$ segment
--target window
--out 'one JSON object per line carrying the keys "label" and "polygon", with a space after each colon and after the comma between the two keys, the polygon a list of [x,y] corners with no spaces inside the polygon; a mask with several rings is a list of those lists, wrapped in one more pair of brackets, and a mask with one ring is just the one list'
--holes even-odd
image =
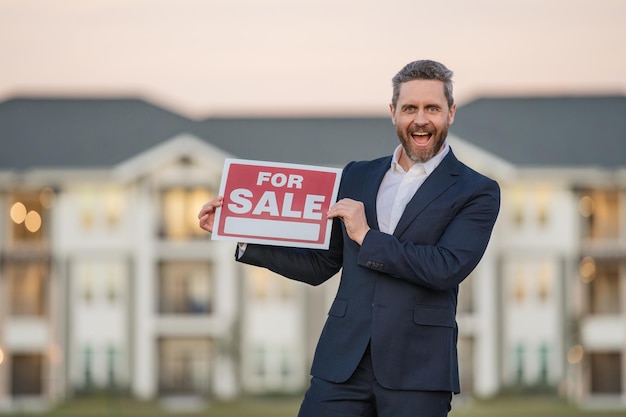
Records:
{"label": "window", "polygon": [[297,351],[292,345],[287,344],[258,342],[249,348],[248,355],[250,359],[249,368],[250,373],[246,379],[246,384],[253,387],[257,392],[281,390],[292,390],[300,383],[299,366]]}
{"label": "window", "polygon": [[537,278],[538,280],[538,298],[541,302],[545,302],[549,301],[552,295],[552,289],[554,282],[555,273],[552,262],[547,261],[543,261],[538,264]]}
{"label": "window", "polygon": [[287,380],[295,373],[294,364],[296,356],[292,349],[284,347],[281,350],[281,374],[283,379]]}
{"label": "window", "polygon": [[118,265],[107,265],[107,269],[106,273],[107,277],[106,288],[106,294],[108,301],[112,304],[114,304],[121,299],[121,293],[123,289],[123,283],[122,281],[123,277],[119,270]]}
{"label": "window", "polygon": [[554,298],[556,293],[554,288],[557,283],[557,275],[558,267],[553,260],[549,259],[532,258],[520,259],[508,261],[505,273],[507,277],[507,283],[510,293],[510,299],[513,307],[534,306],[541,304],[548,305]]}
{"label": "window", "polygon": [[212,193],[208,190],[199,188],[189,189],[180,187],[167,189],[162,192],[161,203],[162,217],[160,222],[161,228],[159,233],[160,237],[173,240],[182,240],[194,238],[203,238],[207,236],[206,232],[198,226],[197,214],[203,205],[212,198]]}
{"label": "window", "polygon": [[86,390],[90,390],[94,386],[93,367],[93,361],[94,363],[93,355],[93,351],[90,346],[86,346],[83,350],[83,386]]}
{"label": "window", "polygon": [[512,199],[511,203],[512,217],[511,219],[514,226],[520,229],[523,225],[525,220],[525,202],[526,198],[524,190],[519,186],[515,186],[511,191]]}
{"label": "window", "polygon": [[46,314],[48,305],[47,301],[49,268],[47,261],[17,261],[11,260],[7,261],[6,270],[9,279],[10,295],[10,313],[16,316],[42,316]]}
{"label": "window", "polygon": [[617,314],[621,313],[620,304],[619,277],[619,261],[607,260],[606,261],[596,260],[594,273],[587,278],[589,289],[589,293],[588,304],[589,312],[593,314]]}
{"label": "window", "polygon": [[86,305],[93,305],[98,304],[104,301],[113,307],[123,304],[126,294],[126,284],[129,272],[128,267],[127,260],[120,258],[84,258],[73,260],[71,267],[72,281],[75,286],[75,292],[77,299],[79,299]]}
{"label": "window", "polygon": [[621,355],[618,353],[607,353],[594,353],[590,354],[591,385],[591,393],[596,394],[619,394],[622,392],[621,383],[622,375]]}
{"label": "window", "polygon": [[615,239],[619,237],[620,225],[620,212],[619,195],[617,191],[592,190],[582,193],[579,203],[579,211],[582,217],[586,220],[583,229],[584,237],[592,240],[601,239]]}
{"label": "window", "polygon": [[42,395],[43,363],[43,358],[41,354],[15,354],[12,356],[11,377],[11,393],[13,396]]}
{"label": "window", "polygon": [[165,262],[161,263],[159,270],[159,297],[160,301],[159,312],[163,314],[210,314],[213,310],[213,281],[211,264],[206,262]]}
{"label": "window", "polygon": [[514,299],[518,304],[522,304],[526,298],[527,288],[526,290],[527,282],[525,272],[525,268],[521,264],[516,266],[515,270],[514,283]]}
{"label": "window", "polygon": [[46,238],[46,221],[47,209],[53,206],[54,196],[52,191],[47,188],[40,192],[15,192],[10,200],[9,214],[11,221],[11,241],[16,244],[31,244],[44,243]]}
{"label": "window", "polygon": [[511,224],[514,228],[535,228],[547,230],[551,219],[551,208],[553,196],[553,190],[546,184],[514,184],[509,188],[503,191],[506,198],[505,204],[508,208]]}
{"label": "window", "polygon": [[250,288],[252,297],[256,302],[263,303],[274,303],[279,302],[288,303],[294,300],[296,296],[296,287],[297,283],[264,269],[258,268],[249,268],[250,284]]}
{"label": "window", "polygon": [[159,341],[159,389],[162,394],[207,394],[209,390],[211,354],[211,340],[207,338],[164,338]]}
{"label": "window", "polygon": [[93,292],[93,283],[92,270],[87,264],[84,268],[80,283],[82,291],[81,290],[83,301],[84,299],[85,304],[90,304],[93,300],[94,296]]}
{"label": "window", "polygon": [[108,375],[107,379],[109,388],[116,388],[118,383],[117,370],[119,359],[119,353],[115,346],[109,346],[107,349],[107,365]]}
{"label": "window", "polygon": [[551,193],[550,189],[545,186],[538,186],[535,190],[535,201],[536,217],[538,225],[542,228],[544,228],[547,226],[550,219],[549,216],[551,200]]}
{"label": "window", "polygon": [[525,347],[521,342],[515,347],[514,354],[514,358],[516,383],[521,386],[524,382],[525,375],[524,374],[526,355],[526,351]]}
{"label": "window", "polygon": [[266,367],[267,353],[264,345],[258,345],[254,350],[253,358],[254,364],[254,371],[257,376],[262,379],[265,377],[267,372]]}
{"label": "window", "polygon": [[550,349],[546,343],[544,343],[539,346],[538,358],[539,356],[539,383],[543,385],[547,385],[548,381],[549,373],[549,364],[551,363],[550,358]]}

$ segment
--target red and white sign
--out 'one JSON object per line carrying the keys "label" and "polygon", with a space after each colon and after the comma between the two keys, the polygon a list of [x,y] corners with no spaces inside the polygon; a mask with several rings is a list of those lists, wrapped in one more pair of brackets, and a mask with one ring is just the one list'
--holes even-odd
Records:
{"label": "red and white sign", "polygon": [[222,206],[216,212],[212,239],[285,246],[328,249],[332,222],[325,215],[336,199],[341,175],[341,169],[303,165],[232,159],[226,159],[219,192],[224,198]]}

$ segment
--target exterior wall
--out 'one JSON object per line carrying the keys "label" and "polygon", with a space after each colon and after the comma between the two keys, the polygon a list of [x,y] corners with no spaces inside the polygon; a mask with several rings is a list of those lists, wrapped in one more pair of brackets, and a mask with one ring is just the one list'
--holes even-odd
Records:
{"label": "exterior wall", "polygon": [[[461,284],[460,294],[466,290],[466,286],[471,282],[471,290],[475,301],[473,310],[467,315],[459,314],[458,321],[460,336],[467,335],[473,342],[472,351],[467,355],[472,362],[472,372],[470,376],[472,384],[470,389],[466,390],[465,386],[461,386],[462,394],[475,395],[481,397],[491,397],[499,392],[499,360],[500,355],[498,351],[498,309],[497,296],[499,287],[497,272],[497,251],[495,250],[498,240],[497,235],[492,241],[483,259],[477,268],[467,280]],[[459,345],[459,357],[464,357],[463,346]],[[459,364],[462,372],[463,365]]]}
{"label": "exterior wall", "polygon": [[[193,190],[215,191],[221,157],[204,148],[181,156],[175,146],[127,163],[119,179],[115,170],[88,176],[70,172],[60,174],[49,184],[41,179],[21,185],[26,192],[55,185],[56,202],[44,218],[48,234],[43,245],[17,247],[11,242],[9,213],[13,183],[0,183],[0,409],[9,409],[24,398],[12,395],[12,366],[34,354],[43,360],[42,393],[34,396],[36,401],[54,401],[92,389],[124,388],[140,399],[180,395],[207,398],[231,398],[241,393],[296,392],[306,388],[313,351],[340,277],[315,289],[233,262],[234,245],[191,232],[199,205]],[[581,402],[609,402],[622,405],[626,392],[626,200],[625,183],[596,182],[580,190],[574,178],[553,179],[522,171],[501,176],[502,208],[491,242],[482,262],[461,287],[459,316],[461,368],[464,394],[488,397],[507,390],[561,393]],[[49,266],[45,314],[33,317],[12,314],[9,299],[12,289],[8,269],[12,259],[46,259]],[[590,238],[589,219],[580,213],[583,194],[601,192],[618,189],[618,220],[599,225],[610,237]],[[181,311],[164,306],[164,279],[178,280],[176,273],[168,278],[169,268],[195,286],[181,299],[188,303],[201,293],[201,309],[186,304]],[[163,380],[171,376],[180,378],[186,389],[174,392]],[[617,265],[617,272],[598,273],[605,264]],[[183,208],[170,204],[181,198],[188,202]],[[456,154],[470,165],[473,157]],[[499,178],[485,164],[486,174]],[[588,265],[594,265],[594,273],[585,272]],[[597,376],[608,369],[610,377]],[[190,224],[177,222],[183,216]],[[189,268],[197,275],[184,273]],[[611,304],[610,312],[601,310]]]}
{"label": "exterior wall", "polygon": [[626,395],[626,294],[626,182],[614,184],[597,184],[578,189],[581,229],[579,254],[576,266],[576,274],[571,278],[578,297],[575,307],[577,336],[576,344],[568,353],[574,383],[569,392],[570,396],[590,406],[603,406],[624,407]]}
{"label": "exterior wall", "polygon": [[132,257],[130,239],[132,231],[124,202],[129,203],[126,190],[113,182],[68,182],[57,196],[54,220],[55,232],[52,242],[55,260],[64,267],[64,279],[66,283],[64,320],[67,325],[66,348],[68,375],[68,388],[73,391],[82,392],[97,389],[126,388],[129,383],[130,349],[129,310]]}
{"label": "exterior wall", "polygon": [[566,301],[563,294],[567,284],[565,265],[575,257],[578,238],[576,200],[566,184],[547,181],[520,180],[503,185],[503,201],[499,227],[501,231],[499,243],[501,269],[499,303],[502,307],[502,321],[500,325],[501,387],[518,390],[557,391],[565,373],[563,352],[566,344]]}
{"label": "exterior wall", "polygon": [[[50,207],[44,207],[40,200],[39,189],[25,184],[11,187],[0,186],[0,200],[2,204],[0,226],[0,319],[0,410],[19,407],[23,409],[38,408],[40,404],[56,400],[64,394],[63,388],[55,385],[63,376],[59,319],[60,319],[59,279],[54,272],[50,251]],[[12,207],[16,203],[25,204],[24,217],[14,214]]]}
{"label": "exterior wall", "polygon": [[[124,389],[145,400],[168,395],[161,383],[170,373],[181,374],[178,362],[172,368],[170,359],[180,358],[180,352],[195,348],[190,364],[181,375],[189,385],[189,389],[174,395],[231,398],[239,393],[238,359],[236,351],[239,292],[237,267],[232,261],[233,245],[210,241],[208,234],[187,231],[198,229],[196,214],[207,195],[192,190],[213,190],[219,179],[215,166],[221,166],[221,154],[213,154],[209,148],[190,153],[198,160],[162,151],[125,166],[122,174],[102,172],[88,174],[66,172],[53,175],[49,184],[44,175],[23,189],[40,190],[55,183],[55,203],[45,220],[48,239],[45,249],[38,248],[35,253],[49,260],[46,315],[39,317],[17,317],[11,314],[5,301],[12,291],[5,267],[11,257],[33,252],[31,247],[13,248],[7,232],[10,192],[0,192],[0,253],[0,409],[11,409],[20,399],[12,395],[12,359],[15,354],[36,354],[41,357],[43,373],[38,383],[43,386],[41,394],[29,397],[29,401],[48,402],[95,390]],[[163,265],[198,265],[205,274],[194,281],[200,283],[199,291],[210,290],[210,310],[174,312],[162,311],[162,298],[170,296],[162,291]],[[179,214],[163,199],[164,191],[173,189],[187,190],[184,237],[162,226]],[[177,148],[184,149],[198,145],[193,140],[182,139]],[[143,178],[137,182],[129,172],[147,167],[148,171],[137,174]],[[188,298],[199,292],[196,287],[186,294]],[[0,190],[13,189],[6,184],[0,184]],[[197,193],[202,198],[201,202],[192,199]]]}
{"label": "exterior wall", "polygon": [[243,266],[244,274],[243,296],[246,301],[242,313],[242,382],[245,390],[254,393],[283,392],[296,392],[304,390],[308,369],[303,356],[306,329],[303,305],[305,304],[305,284],[289,280],[263,269]]}

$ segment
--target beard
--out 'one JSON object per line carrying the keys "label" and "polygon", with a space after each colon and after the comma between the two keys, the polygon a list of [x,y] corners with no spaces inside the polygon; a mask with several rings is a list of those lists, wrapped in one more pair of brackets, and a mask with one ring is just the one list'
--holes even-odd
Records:
{"label": "beard", "polygon": [[[417,127],[412,125],[405,132],[396,125],[396,133],[401,143],[408,158],[415,163],[425,163],[439,153],[443,146],[448,132],[448,124],[446,124],[441,131],[437,131],[431,128]],[[431,144],[426,148],[412,148],[412,133],[416,132],[427,133],[431,133]]]}

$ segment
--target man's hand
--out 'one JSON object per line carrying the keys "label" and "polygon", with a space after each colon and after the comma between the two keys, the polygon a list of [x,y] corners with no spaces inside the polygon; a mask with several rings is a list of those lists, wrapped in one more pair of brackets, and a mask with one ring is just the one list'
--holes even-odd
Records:
{"label": "man's hand", "polygon": [[348,198],[344,198],[333,205],[328,212],[327,217],[332,218],[338,217],[343,221],[349,237],[357,243],[361,245],[367,233],[370,229],[367,223],[364,206],[362,202],[353,200]]}
{"label": "man's hand", "polygon": [[214,224],[215,210],[222,205],[223,201],[223,196],[217,196],[203,206],[198,215],[199,222],[199,226],[203,229],[207,231],[212,233]]}

